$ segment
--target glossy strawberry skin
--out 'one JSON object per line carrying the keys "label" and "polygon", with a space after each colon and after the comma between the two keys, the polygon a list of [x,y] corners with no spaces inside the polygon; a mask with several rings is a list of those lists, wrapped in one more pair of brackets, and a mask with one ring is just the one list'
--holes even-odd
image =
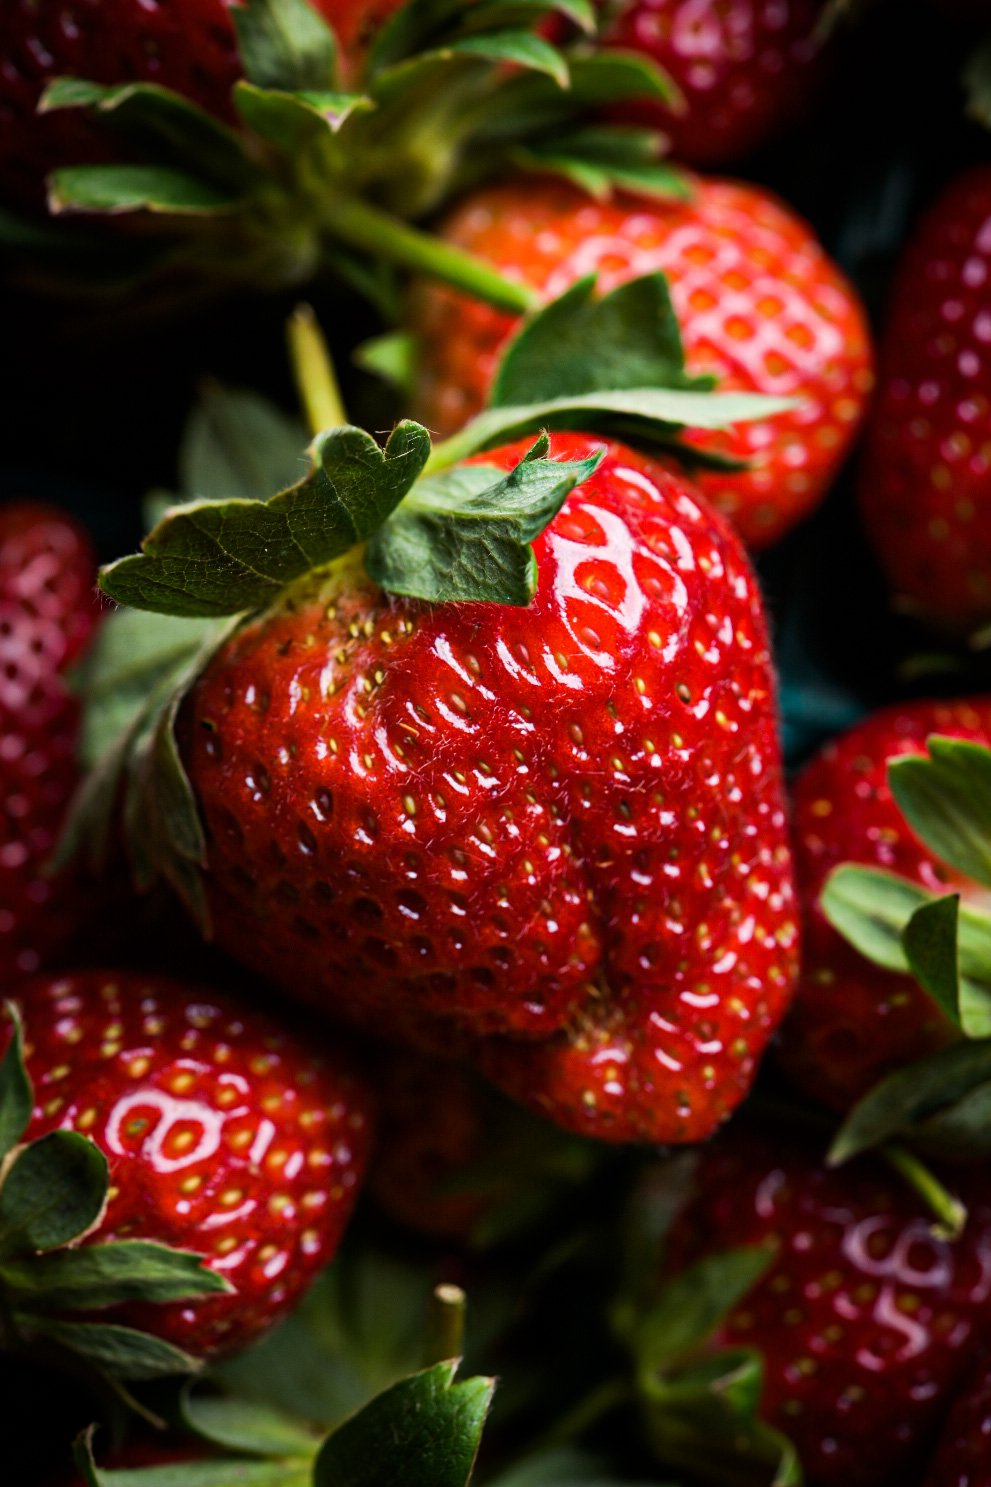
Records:
{"label": "glossy strawberry skin", "polygon": [[896,597],[905,605],[952,629],[969,630],[991,617],[991,334],[987,281],[991,263],[991,167],[981,165],[957,179],[924,216],[902,259],[892,290],[881,350],[878,398],[869,425],[859,483],[862,517]]}
{"label": "glossy strawberry skin", "polygon": [[[287,989],[376,1032],[464,1045],[506,1091],[570,1128],[608,1139],[692,1140],[708,1133],[748,1089],[759,1053],[785,1009],[794,975],[795,932],[767,639],[756,586],[741,546],[681,476],[620,446],[607,446],[602,464],[537,541],[538,593],[528,609],[469,604],[433,606],[382,595],[356,569],[292,595],[290,604],[239,631],[210,664],[186,703],[182,748],[209,835],[207,887],[218,940]],[[587,436],[553,435],[552,457],[573,460],[605,447]],[[480,457],[504,471],[525,451],[519,444]]]}
{"label": "glossy strawberry skin", "polygon": [[[689,371],[716,373],[721,390],[743,390],[801,399],[795,411],[729,431],[692,436],[692,444],[753,462],[751,471],[697,474],[697,485],[755,549],[774,541],[822,500],[855,436],[872,382],[872,353],[865,317],[854,292],[823,251],[807,225],[763,189],[725,181],[695,180],[692,201],[661,203],[625,196],[597,204],[575,188],[555,180],[529,179],[480,188],[460,204],[441,229],[444,237],[551,297],[590,272],[598,272],[600,292],[636,276],[660,270],[667,274],[684,341]],[[413,312],[422,366],[416,413],[432,430],[449,433],[479,411],[501,350],[515,323],[509,317],[445,288],[423,287]]]}
{"label": "glossy strawberry skin", "polygon": [[846,1109],[888,1072],[937,1050],[954,1037],[951,1027],[912,978],[875,967],[847,944],[827,921],[817,903],[827,875],[844,861],[854,862],[901,874],[937,894],[960,888],[965,897],[975,889],[937,860],[908,827],[887,786],[886,760],[901,754],[925,752],[925,739],[934,732],[991,744],[991,698],[975,698],[953,702],[911,702],[884,709],[826,746],[800,776],[793,793],[793,836],[797,882],[802,912],[803,964],[799,990],[783,1032],[780,1058],[799,1086],[840,1109]]}
{"label": "glossy strawberry skin", "polygon": [[65,682],[66,670],[80,657],[100,613],[95,594],[95,559],[88,537],[68,514],[41,504],[22,502],[0,506],[0,984],[33,971],[59,951],[86,912],[76,884],[52,880],[44,873],[78,777],[75,753],[80,708]]}
{"label": "glossy strawberry skin", "polygon": [[988,1356],[984,1354],[975,1368],[966,1388],[961,1393],[952,1411],[929,1467],[923,1487],[991,1487],[991,1368]]}
{"label": "glossy strawberry skin", "polygon": [[30,1141],[56,1128],[79,1130],[97,1144],[110,1162],[110,1191],[105,1216],[87,1243],[129,1238],[151,1240],[195,1251],[236,1288],[234,1294],[166,1305],[132,1304],[114,1310],[113,1318],[163,1337],[201,1358],[239,1349],[287,1313],[334,1253],[353,1205],[367,1157],[370,1128],[369,1097],[345,1056],[285,1032],[268,1018],[213,993],[135,972],[86,971],[69,976],[33,979],[16,990],[25,1030],[26,1062],[37,1102],[25,1138]]}
{"label": "glossy strawberry skin", "polygon": [[682,96],[682,106],[676,110],[650,101],[624,107],[621,118],[662,129],[668,136],[674,158],[698,165],[718,165],[750,152],[802,113],[822,71],[821,49],[814,32],[824,5],[819,0],[699,0],[628,0],[607,18],[602,38],[604,46],[649,56],[675,82]]}
{"label": "glossy strawberry skin", "polygon": [[726,1318],[712,1345],[759,1349],[765,1368],[760,1414],[795,1443],[810,1487],[897,1487],[916,1478],[919,1455],[936,1430],[981,1334],[991,1289],[991,1208],[987,1201],[987,1172],[979,1175],[964,1236],[954,1244],[933,1238],[931,1214],[897,1176],[870,1158],[836,1171],[819,1164],[814,1149],[738,1127],[703,1155],[695,1200],[672,1233],[670,1256],[674,1270],[703,1253],[776,1240],[779,1250],[763,1278]]}
{"label": "glossy strawberry skin", "polygon": [[[55,165],[108,157],[114,150],[106,133],[92,126],[75,111],[59,112],[38,119],[35,108],[46,85],[56,77],[73,76],[107,84],[139,81],[159,84],[178,92],[223,119],[234,122],[230,89],[243,76],[229,0],[172,0],[154,5],[141,0],[76,0],[70,7],[36,2],[32,0],[6,0],[0,11],[0,191],[15,198],[38,199],[44,177]],[[397,0],[312,0],[313,8],[335,27],[347,70],[373,30],[397,6]]]}

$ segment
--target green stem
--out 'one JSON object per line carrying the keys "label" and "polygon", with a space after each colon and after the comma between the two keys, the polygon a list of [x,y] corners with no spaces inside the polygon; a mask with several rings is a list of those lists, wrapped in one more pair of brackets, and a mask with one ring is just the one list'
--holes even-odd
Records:
{"label": "green stem", "polygon": [[326,210],[325,223],[335,236],[352,247],[368,251],[400,267],[426,275],[507,312],[521,314],[535,308],[539,301],[535,292],[526,286],[512,282],[471,254],[407,224],[379,209],[355,198],[343,198],[332,203]]}
{"label": "green stem", "polygon": [[424,1366],[429,1367],[439,1362],[461,1357],[463,1350],[464,1327],[466,1308],[466,1294],[460,1287],[453,1284],[440,1284],[435,1287],[431,1297],[425,1331],[424,1350]]}
{"label": "green stem", "polygon": [[297,306],[287,321],[286,331],[289,356],[298,393],[311,434],[315,436],[323,430],[342,426],[348,422],[327,343],[311,306],[305,303]]}
{"label": "green stem", "polygon": [[968,1216],[966,1207],[952,1195],[921,1160],[902,1146],[893,1143],[880,1147],[880,1154],[926,1204],[937,1220],[932,1230],[937,1237],[949,1240],[957,1240],[963,1231]]}

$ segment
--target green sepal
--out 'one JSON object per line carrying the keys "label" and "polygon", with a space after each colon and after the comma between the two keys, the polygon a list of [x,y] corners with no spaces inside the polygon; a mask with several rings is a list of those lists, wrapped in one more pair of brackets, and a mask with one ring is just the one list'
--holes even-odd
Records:
{"label": "green sepal", "polygon": [[149,1241],[121,1240],[55,1252],[0,1264],[0,1286],[16,1308],[29,1311],[98,1310],[130,1301],[163,1303],[232,1292],[233,1288],[221,1274],[207,1267],[201,1255]]}
{"label": "green sepal", "polygon": [[257,87],[290,92],[307,90],[324,91],[334,89],[337,72],[337,40],[332,30],[309,0],[245,0],[231,9],[231,18],[237,34],[240,57],[246,80]]}
{"label": "green sepal", "polygon": [[314,1457],[324,1437],[312,1425],[266,1403],[226,1395],[199,1392],[188,1383],[181,1393],[180,1408],[183,1423],[199,1437],[229,1451],[265,1457]]}
{"label": "green sepal", "polygon": [[77,1132],[56,1130],[17,1151],[5,1172],[0,1191],[0,1262],[32,1256],[58,1248],[82,1237],[96,1224],[104,1208],[108,1182],[107,1160],[95,1144]]}
{"label": "green sepal", "polygon": [[98,1467],[92,1455],[92,1439],[95,1427],[91,1426],[76,1439],[73,1452],[75,1464],[86,1487],[311,1487],[309,1462],[245,1460],[233,1457],[194,1460],[136,1469],[111,1469]]}
{"label": "green sepal", "polygon": [[14,1312],[16,1328],[31,1340],[44,1340],[68,1349],[111,1377],[127,1381],[144,1381],[198,1372],[203,1367],[199,1361],[174,1345],[152,1335],[127,1327],[103,1323],[61,1321],[29,1312]]}
{"label": "green sepal", "polygon": [[544,434],[509,475],[487,466],[460,467],[420,481],[399,508],[369,541],[365,555],[366,572],[384,589],[437,603],[480,601],[525,606],[533,599],[537,586],[536,561],[531,544],[557,514],[570,491],[592,475],[602,455],[571,463],[546,459],[549,442]]}
{"label": "green sepal", "polygon": [[429,436],[421,426],[406,419],[394,429],[383,452],[365,431],[348,426],[322,433],[312,444],[314,468],[305,480],[265,502],[192,502],[171,512],[142,543],[143,555],[122,559],[100,571],[100,585],[112,598],[136,608],[185,615],[227,615],[265,604],[294,579],[327,563],[370,536],[402,499],[425,464],[430,448]]}
{"label": "green sepal", "polygon": [[410,332],[396,331],[382,334],[365,341],[356,348],[352,356],[353,363],[362,370],[382,379],[408,396],[414,392],[416,373],[416,340]]}
{"label": "green sepal", "polygon": [[527,30],[518,29],[461,37],[449,42],[442,48],[418,58],[414,65],[427,64],[435,58],[445,60],[459,56],[474,57],[501,65],[509,64],[547,75],[561,88],[568,88],[570,81],[569,65],[562,53],[547,40]]}
{"label": "green sepal", "polygon": [[951,894],[916,908],[902,932],[901,938],[908,966],[919,983],[949,1019],[958,1026],[962,1026],[957,944],[960,895]]}
{"label": "green sepal", "polygon": [[433,55],[470,36],[497,38],[527,27],[525,34],[534,35],[529,28],[544,15],[560,13],[588,33],[594,32],[596,22],[592,7],[584,0],[563,0],[557,4],[552,0],[481,0],[468,7],[461,0],[409,0],[380,28],[368,58],[367,71],[370,79],[376,79],[410,59]]}
{"label": "green sepal", "polygon": [[93,212],[111,215],[142,210],[165,214],[200,215],[231,211],[236,207],[239,196],[181,170],[167,166],[122,164],[68,165],[57,169],[48,177],[48,203],[51,213]]}
{"label": "green sepal", "polygon": [[881,1080],[848,1113],[830,1148],[829,1160],[834,1166],[898,1137],[938,1154],[967,1158],[991,1155],[991,1040],[985,1039],[955,1044],[917,1062],[904,1066]]}
{"label": "green sepal", "polygon": [[207,111],[176,92],[153,83],[103,85],[77,78],[60,78],[48,85],[38,106],[41,113],[70,108],[87,108],[108,124],[134,148],[149,156],[152,164],[189,170],[196,179],[210,183],[222,192],[239,194],[261,179],[258,169],[250,160],[237,133]]}
{"label": "green sepal", "polygon": [[680,1366],[690,1359],[715,1330],[727,1314],[761,1279],[775,1258],[776,1245],[765,1244],[731,1250],[705,1257],[669,1280],[643,1316],[638,1319],[631,1340],[639,1374],[656,1375]]}
{"label": "green sepal", "polygon": [[550,134],[518,147],[513,152],[514,162],[524,169],[558,174],[599,200],[607,200],[616,188],[663,200],[686,199],[691,195],[691,187],[683,171],[663,160],[664,138],[658,131],[602,124],[580,126],[559,134]]}
{"label": "green sepal", "polygon": [[928,756],[905,755],[889,760],[887,772],[889,787],[905,819],[919,838],[947,864],[986,887],[991,887],[991,748],[969,741],[933,735],[927,739]]}
{"label": "green sepal", "polygon": [[315,1459],[313,1487],[388,1487],[400,1481],[404,1487],[465,1487],[471,1475],[496,1381],[480,1376],[454,1385],[457,1360],[450,1360],[406,1378],[379,1395],[330,1436]]}
{"label": "green sepal", "polygon": [[375,107],[374,100],[363,94],[335,91],[289,93],[263,89],[243,81],[235,85],[233,97],[239,116],[250,129],[291,157],[297,156],[317,136],[326,130],[335,135],[355,112],[367,111]]}
{"label": "green sepal", "polygon": [[4,1010],[11,1027],[10,1037],[0,1067],[0,1165],[21,1139],[29,1123],[33,1108],[33,1088],[24,1063],[23,1028],[19,1010],[13,1002],[7,1001]]}
{"label": "green sepal", "polygon": [[254,390],[228,387],[212,380],[202,385],[198,401],[189,418],[177,458],[183,497],[172,497],[172,505],[183,499],[227,500],[231,499],[266,500],[276,491],[295,483],[308,469],[306,450],[309,440],[301,419],[288,415]]}
{"label": "green sepal", "polygon": [[[912,970],[903,937],[911,919],[920,911],[942,901],[913,882],[886,871],[845,863],[832,871],[825,883],[819,902],[823,912],[835,929],[864,956],[887,970],[909,974]],[[991,917],[966,904],[960,904],[957,913],[958,994],[956,1015],[948,1003],[937,996],[933,999],[968,1038],[982,1038],[991,1034]]]}

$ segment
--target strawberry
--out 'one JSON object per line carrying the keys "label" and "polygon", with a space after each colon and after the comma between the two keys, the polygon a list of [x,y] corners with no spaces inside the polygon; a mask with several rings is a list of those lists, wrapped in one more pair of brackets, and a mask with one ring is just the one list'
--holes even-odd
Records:
{"label": "strawberry", "polygon": [[986,1355],[980,1359],[966,1388],[956,1402],[929,1466],[923,1487],[991,1487],[991,1369]]}
{"label": "strawberry", "polygon": [[[291,991],[364,1026],[463,1044],[503,1089],[571,1129],[611,1140],[695,1140],[709,1133],[748,1090],[759,1054],[786,1007],[795,965],[795,937],[770,665],[758,591],[741,546],[680,474],[623,446],[579,435],[553,435],[546,469],[581,470],[585,482],[534,544],[537,592],[530,605],[429,604],[384,594],[354,563],[311,576],[223,643],[190,690],[177,731],[207,835],[205,887],[218,942]],[[476,463],[500,473],[516,466],[524,446],[505,446],[452,472],[465,481]]]}
{"label": "strawberry", "polygon": [[800,988],[784,1032],[780,1058],[801,1087],[841,1109],[848,1108],[887,1072],[943,1047],[955,1033],[936,1005],[912,978],[869,963],[825,919],[819,901],[827,875],[846,860],[897,873],[938,894],[959,890],[966,899],[984,891],[939,861],[907,824],[892,795],[886,776],[887,761],[903,754],[925,754],[925,740],[933,733],[991,744],[991,699],[977,698],[949,702],[913,702],[885,708],[824,747],[799,778],[794,789],[794,841],[797,881],[802,906],[804,955]]}
{"label": "strawberry", "polygon": [[[745,389],[800,399],[796,410],[731,431],[692,437],[698,448],[754,462],[746,473],[699,472],[697,486],[734,524],[751,546],[760,548],[779,537],[821,500],[854,438],[872,380],[870,343],[865,318],[854,292],[825,254],[806,224],[760,187],[697,179],[690,201],[649,201],[624,195],[602,203],[559,181],[527,178],[483,188],[466,197],[440,230],[445,240],[495,265],[507,276],[552,295],[594,270],[605,288],[656,269],[668,277],[691,371],[716,373],[721,389]],[[413,316],[422,351],[417,414],[431,427],[448,432],[476,412],[484,398],[500,348],[514,327],[511,318],[443,287],[423,288]]]}
{"label": "strawberry", "polygon": [[679,88],[683,102],[678,110],[660,103],[641,103],[625,107],[622,117],[664,129],[676,158],[696,164],[719,164],[750,152],[799,116],[821,74],[821,47],[815,33],[824,5],[823,0],[786,0],[782,3],[754,3],[748,0],[627,0],[616,9],[607,13],[601,40],[606,47],[645,54],[658,64]]}
{"label": "strawberry", "polygon": [[736,1246],[774,1245],[773,1257],[756,1285],[729,1309],[709,1341],[712,1348],[758,1349],[764,1362],[759,1417],[793,1441],[810,1487],[897,1487],[914,1476],[920,1453],[936,1430],[985,1323],[991,1244],[991,1208],[986,1201],[986,1172],[973,1186],[985,1195],[972,1207],[965,1234],[955,1245],[935,1237],[923,1202],[875,1159],[864,1159],[842,1171],[829,1170],[801,1141],[738,1128],[703,1154],[694,1198],[669,1237],[669,1261],[674,1272],[701,1256]]}
{"label": "strawberry", "polygon": [[880,391],[870,423],[859,483],[862,516],[898,602],[940,625],[965,631],[991,618],[991,469],[988,432],[991,380],[986,280],[991,249],[991,167],[979,166],[955,180],[924,216],[900,263],[891,294],[881,352]]}
{"label": "strawberry", "polygon": [[52,882],[44,872],[78,776],[74,753],[80,708],[66,686],[65,673],[84,648],[96,623],[95,560],[88,537],[69,515],[52,507],[24,502],[0,506],[0,982],[38,969],[44,955],[56,954],[84,913],[84,904],[72,886]]}
{"label": "strawberry", "polygon": [[107,1159],[110,1181],[105,1205],[77,1253],[123,1240],[149,1241],[201,1254],[205,1271],[224,1278],[231,1290],[193,1302],[133,1300],[114,1308],[106,1319],[143,1329],[200,1359],[224,1353],[251,1341],[288,1311],[332,1255],[353,1205],[369,1147],[369,1106],[363,1087],[343,1054],[325,1049],[318,1053],[262,1015],[206,991],[134,972],[90,971],[29,981],[18,989],[17,1000],[24,1026],[25,1060],[35,1100],[23,1139],[40,1145],[49,1132],[81,1132]]}

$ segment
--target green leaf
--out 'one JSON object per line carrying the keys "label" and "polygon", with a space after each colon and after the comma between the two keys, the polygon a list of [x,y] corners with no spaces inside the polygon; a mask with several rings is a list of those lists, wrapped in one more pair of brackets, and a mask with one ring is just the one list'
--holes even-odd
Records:
{"label": "green leaf", "polygon": [[991,128],[991,36],[987,36],[966,61],[961,80],[965,91],[967,113],[973,120],[987,128]]}
{"label": "green leaf", "polygon": [[991,749],[977,743],[933,735],[926,740],[930,757],[907,755],[888,760],[888,782],[899,808],[916,835],[949,865],[986,887],[991,887]]}
{"label": "green leaf", "polygon": [[308,0],[247,0],[231,8],[230,14],[237,33],[240,55],[245,77],[249,83],[261,88],[287,91],[332,89],[336,80],[337,48],[335,34]]}
{"label": "green leaf", "polygon": [[74,1447],[75,1463],[87,1487],[310,1487],[310,1470],[307,1462],[241,1460],[229,1457],[181,1462],[145,1468],[116,1470],[97,1467],[92,1454],[93,1426],[77,1438]]}
{"label": "green leaf", "polygon": [[208,1394],[188,1388],[183,1393],[181,1405],[183,1422],[200,1437],[228,1450],[264,1456],[313,1457],[320,1446],[322,1438],[312,1425],[268,1404],[224,1395]]}
{"label": "green leaf", "polygon": [[306,473],[308,437],[302,422],[279,409],[271,401],[250,390],[227,387],[213,380],[205,384],[185,429],[178,459],[182,491],[188,499],[229,500],[267,500],[273,492],[290,486]]}
{"label": "green leaf", "polygon": [[142,1381],[196,1372],[201,1368],[200,1362],[172,1344],[132,1328],[102,1323],[65,1322],[23,1311],[14,1315],[19,1329],[31,1336],[46,1339],[68,1349],[96,1366],[112,1377],[127,1381]]}
{"label": "green leaf", "polygon": [[430,450],[429,436],[421,426],[406,420],[395,428],[383,452],[365,431],[347,426],[322,433],[313,443],[314,469],[302,482],[264,502],[233,501],[192,504],[176,509],[143,541],[143,555],[125,558],[101,570],[100,584],[110,596],[132,607],[182,615],[230,614],[266,603],[295,578],[326,564],[372,534],[404,496],[423,467]]}
{"label": "green leaf", "polygon": [[568,64],[561,52],[545,39],[526,30],[508,30],[481,35],[464,37],[450,42],[434,55],[449,56],[464,55],[477,57],[500,64],[511,64],[545,74],[551,78],[562,88],[568,87],[570,80]]}
{"label": "green leaf", "polygon": [[202,1256],[154,1242],[123,1240],[81,1247],[3,1264],[0,1268],[4,1291],[12,1294],[16,1307],[51,1311],[72,1310],[97,1310],[132,1300],[161,1303],[229,1292],[233,1289],[221,1274],[206,1267]]}
{"label": "green leaf", "polygon": [[465,1487],[472,1472],[484,1423],[494,1389],[494,1379],[478,1377],[453,1385],[457,1363],[451,1360],[402,1380],[374,1399],[328,1438],[315,1462],[313,1487],[388,1487],[401,1482],[404,1487]]}
{"label": "green leaf", "polygon": [[89,108],[152,163],[187,170],[197,179],[206,179],[219,189],[244,190],[260,179],[258,168],[251,163],[236,132],[184,96],[153,83],[131,83],[107,86],[73,78],[57,79],[47,87],[39,105],[39,112],[82,107]]}
{"label": "green leaf", "polygon": [[957,942],[959,894],[952,894],[921,906],[915,910],[902,932],[902,943],[911,972],[948,1018],[957,1025],[961,1026],[960,987],[957,960]]}
{"label": "green leaf", "polygon": [[201,215],[229,210],[237,204],[237,194],[218,188],[183,171],[166,166],[119,164],[65,166],[55,170],[48,179],[50,209],[53,213],[72,212],[94,212],[117,214],[140,210],[165,213]]}
{"label": "green leaf", "polygon": [[104,1207],[108,1177],[107,1160],[96,1145],[78,1133],[59,1130],[43,1136],[22,1149],[13,1160],[0,1187],[0,1262],[56,1249],[82,1236],[96,1223]]}
{"label": "green leaf", "polygon": [[334,135],[353,113],[374,108],[374,101],[366,95],[333,91],[287,93],[262,89],[245,82],[239,82],[234,88],[234,102],[240,116],[251,129],[293,158],[328,130]]}
{"label": "green leaf", "polygon": [[[956,1044],[922,1060],[899,1069],[879,1082],[848,1114],[830,1149],[829,1161],[836,1165],[896,1137],[909,1136],[937,1117],[948,1118],[952,1110],[991,1082],[991,1039]],[[972,1114],[983,1113],[987,1096],[982,1093]]]}
{"label": "green leaf", "polygon": [[[911,919],[921,909],[939,901],[916,884],[888,872],[845,863],[829,874],[819,902],[827,919],[862,955],[888,970],[905,973],[912,971],[902,937]],[[979,1038],[991,1035],[991,917],[963,903],[958,909],[959,1023],[966,1036]]]}
{"label": "green leaf", "polygon": [[531,544],[555,517],[570,491],[592,475],[601,456],[578,462],[561,462],[545,459],[549,441],[543,436],[508,476],[487,466],[474,466],[421,480],[394,514],[370,540],[365,555],[365,568],[376,583],[390,592],[409,594],[430,602],[481,601],[526,606],[536,592],[536,563]]}
{"label": "green leaf", "polygon": [[0,1164],[21,1139],[30,1120],[33,1107],[33,1088],[25,1067],[23,1051],[23,1030],[19,1010],[13,1002],[6,1002],[5,1011],[11,1026],[10,1037],[0,1067]]}
{"label": "green leaf", "polygon": [[595,275],[584,278],[526,320],[502,356],[488,403],[489,408],[512,407],[606,390],[709,387],[711,382],[686,375],[680,330],[663,273],[653,273],[628,282],[603,297],[595,297]]}
{"label": "green leaf", "polygon": [[416,372],[416,342],[411,333],[403,331],[390,331],[361,343],[353,353],[352,359],[359,368],[386,381],[408,395],[413,391]]}
{"label": "green leaf", "polygon": [[732,1250],[705,1257],[670,1280],[636,1327],[632,1341],[639,1372],[651,1374],[666,1372],[682,1363],[707,1339],[738,1301],[742,1299],[764,1275],[775,1257],[774,1245],[761,1245]]}

